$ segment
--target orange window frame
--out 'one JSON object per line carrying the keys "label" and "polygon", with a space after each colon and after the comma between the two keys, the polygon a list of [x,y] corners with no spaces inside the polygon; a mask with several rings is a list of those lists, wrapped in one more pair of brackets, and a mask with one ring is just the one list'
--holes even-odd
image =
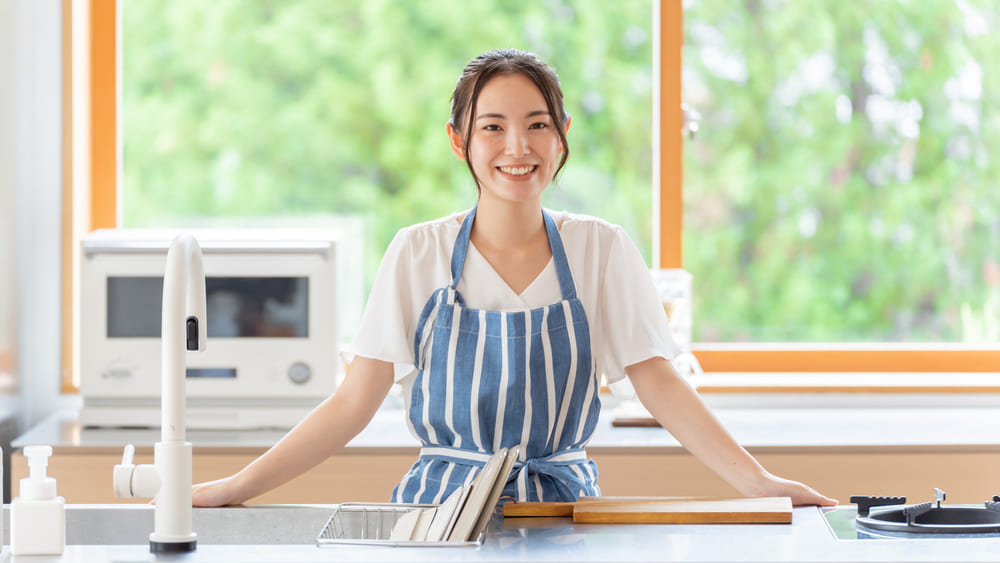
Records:
{"label": "orange window frame", "polygon": [[[848,344],[696,344],[693,350],[706,372],[1000,372],[1000,349],[935,343],[854,345]],[[681,77],[683,33],[683,9],[681,1],[661,0],[656,9],[658,30],[655,57],[659,62],[658,105],[669,110],[654,112],[658,119],[659,182],[654,196],[658,242],[655,259],[661,268],[682,267],[683,201],[683,149],[681,101]],[[90,225],[91,229],[116,227],[118,211],[118,89],[117,59],[119,52],[117,21],[118,0],[89,0],[90,15],[91,147]],[[950,390],[943,379],[937,390]],[[994,389],[990,386],[979,386],[976,391]]]}

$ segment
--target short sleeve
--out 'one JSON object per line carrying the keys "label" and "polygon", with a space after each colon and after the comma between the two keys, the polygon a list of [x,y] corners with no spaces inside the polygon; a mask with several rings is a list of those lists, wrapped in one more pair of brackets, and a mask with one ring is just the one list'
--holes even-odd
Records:
{"label": "short sleeve", "polygon": [[405,282],[411,279],[412,256],[408,232],[404,230],[397,233],[386,250],[372,286],[359,327],[352,343],[346,349],[345,360],[350,361],[356,355],[395,363],[396,381],[412,371],[413,362],[412,339],[408,336],[415,331],[414,298],[412,285]]}
{"label": "short sleeve", "polygon": [[615,234],[609,249],[607,264],[599,294],[599,312],[604,336],[600,345],[601,368],[610,384],[625,378],[625,367],[656,357],[672,360],[680,353],[673,338],[667,317],[659,298],[649,270],[635,244],[621,227],[615,227]]}

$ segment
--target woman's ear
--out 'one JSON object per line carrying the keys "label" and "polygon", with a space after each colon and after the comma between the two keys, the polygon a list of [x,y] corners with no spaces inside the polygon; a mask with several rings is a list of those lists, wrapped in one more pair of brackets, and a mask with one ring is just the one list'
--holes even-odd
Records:
{"label": "woman's ear", "polygon": [[446,130],[449,137],[450,146],[453,152],[460,160],[465,161],[465,153],[464,142],[460,133],[454,129],[450,121],[446,126]]}
{"label": "woman's ear", "polygon": [[[567,115],[567,117],[564,129],[564,135],[568,135],[568,133],[572,119],[571,116]],[[560,155],[563,152],[564,148],[560,147],[559,151]]]}

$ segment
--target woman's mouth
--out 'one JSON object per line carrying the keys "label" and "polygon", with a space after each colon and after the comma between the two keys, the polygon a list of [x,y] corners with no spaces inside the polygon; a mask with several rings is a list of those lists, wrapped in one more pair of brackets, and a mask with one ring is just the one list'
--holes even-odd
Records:
{"label": "woman's mouth", "polygon": [[518,177],[521,177],[529,175],[537,169],[537,165],[527,165],[525,166],[500,166],[496,168],[506,175]]}

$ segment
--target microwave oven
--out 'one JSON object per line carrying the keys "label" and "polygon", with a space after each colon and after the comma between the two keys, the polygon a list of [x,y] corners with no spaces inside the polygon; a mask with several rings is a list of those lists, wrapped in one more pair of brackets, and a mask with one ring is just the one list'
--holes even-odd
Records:
{"label": "microwave oven", "polygon": [[[345,270],[342,233],[332,229],[194,229],[182,231],[194,235],[202,249],[206,284],[206,349],[186,356],[186,419],[188,428],[219,429],[290,428],[334,390],[343,370],[338,359],[338,282]],[[162,291],[167,249],[180,230],[154,229],[111,229],[92,232],[82,239],[80,334],[80,393],[83,398],[80,421],[86,427],[157,427],[159,423]]]}

